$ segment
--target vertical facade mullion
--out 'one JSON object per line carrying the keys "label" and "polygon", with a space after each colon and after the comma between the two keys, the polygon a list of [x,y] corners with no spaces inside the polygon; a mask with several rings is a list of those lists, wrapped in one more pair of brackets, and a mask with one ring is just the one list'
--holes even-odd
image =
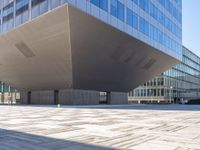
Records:
{"label": "vertical facade mullion", "polygon": [[13,7],[14,12],[13,13],[13,27],[16,27],[16,22],[15,24],[16,20],[15,22],[16,18],[16,0],[14,0]]}
{"label": "vertical facade mullion", "polygon": [[29,0],[29,10],[28,8],[29,14],[29,22],[31,20],[32,12],[32,8],[31,1],[33,0]]}

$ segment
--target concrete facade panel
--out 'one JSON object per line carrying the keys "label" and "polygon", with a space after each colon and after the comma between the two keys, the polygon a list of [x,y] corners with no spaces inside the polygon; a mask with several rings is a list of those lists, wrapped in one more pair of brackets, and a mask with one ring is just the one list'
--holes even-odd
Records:
{"label": "concrete facade panel", "polygon": [[94,105],[99,104],[100,96],[99,92],[95,91],[78,90],[59,90],[59,101],[62,106],[62,104],[67,105]]}
{"label": "concrete facade panel", "polygon": [[[99,104],[100,96],[99,92],[97,91],[78,90],[67,89],[65,90],[59,90],[58,93],[58,104],[65,105],[95,105]],[[50,90],[48,91],[31,91],[30,97],[30,104],[34,104],[51,105],[56,104],[55,93],[55,91]],[[23,104],[27,104],[29,103],[28,100],[29,100],[28,96],[28,92],[21,92],[20,99],[20,103]]]}
{"label": "concrete facade panel", "polygon": [[44,104],[42,105],[49,104],[54,104],[54,91],[50,90],[48,91],[32,91],[31,94],[31,104]]}
{"label": "concrete facade panel", "polygon": [[24,91],[22,92],[20,92],[20,104],[28,104],[28,92]]}
{"label": "concrete facade panel", "polygon": [[108,93],[108,104],[127,104],[128,102],[128,94],[127,93],[119,92],[112,92]]}

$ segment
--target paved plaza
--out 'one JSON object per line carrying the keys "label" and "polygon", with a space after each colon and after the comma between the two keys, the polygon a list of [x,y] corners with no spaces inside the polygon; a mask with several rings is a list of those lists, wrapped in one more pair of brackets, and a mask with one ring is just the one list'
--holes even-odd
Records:
{"label": "paved plaza", "polygon": [[52,106],[2,106],[0,108],[0,150],[77,150],[75,149],[82,150],[121,149],[126,150],[130,149],[139,150],[200,150],[200,106],[184,105],[131,105],[109,106],[81,106],[77,107],[73,106],[62,106],[59,108]]}

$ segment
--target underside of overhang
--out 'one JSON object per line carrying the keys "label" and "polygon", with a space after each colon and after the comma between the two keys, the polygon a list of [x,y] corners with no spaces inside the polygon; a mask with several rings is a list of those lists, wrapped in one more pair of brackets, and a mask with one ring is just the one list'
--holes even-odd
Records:
{"label": "underside of overhang", "polygon": [[62,89],[80,89],[104,91],[116,91],[127,92],[171,67],[180,61],[158,50],[99,20],[73,7],[66,4],[37,18],[10,31],[1,35],[0,40],[0,79],[20,90],[39,90]]}

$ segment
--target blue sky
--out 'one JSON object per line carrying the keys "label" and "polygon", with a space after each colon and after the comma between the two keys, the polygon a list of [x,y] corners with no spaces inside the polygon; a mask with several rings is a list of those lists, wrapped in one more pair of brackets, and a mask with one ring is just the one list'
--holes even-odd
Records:
{"label": "blue sky", "polygon": [[199,56],[200,56],[200,0],[182,0],[183,6],[182,12],[183,22],[183,45],[184,45],[189,49]]}

